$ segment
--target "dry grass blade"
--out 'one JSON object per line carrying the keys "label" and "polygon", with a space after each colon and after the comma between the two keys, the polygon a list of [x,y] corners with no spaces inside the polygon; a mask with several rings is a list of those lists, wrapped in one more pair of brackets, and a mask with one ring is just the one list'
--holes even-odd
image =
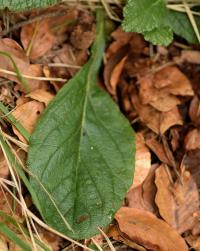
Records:
{"label": "dry grass blade", "polygon": [[[168,4],[167,7],[172,10],[185,13],[186,11],[183,4],[180,5]],[[200,13],[195,11],[190,10],[192,11],[191,12],[193,15],[200,16]],[[200,4],[190,4],[187,6],[192,7],[197,6]]]}
{"label": "dry grass blade", "polygon": [[99,251],[103,251],[103,250],[99,244],[98,244],[94,238],[91,238],[92,241],[99,250]]}
{"label": "dry grass blade", "polygon": [[[62,82],[62,83],[66,82],[66,79],[60,78],[55,78],[39,77],[35,77],[23,74],[21,74],[24,78],[29,79],[35,80],[48,81],[53,81]],[[17,76],[17,74],[15,72],[7,70],[0,68],[0,72],[8,74],[13,76]]]}
{"label": "dry grass blade", "polygon": [[2,135],[11,142],[18,146],[19,147],[26,152],[28,151],[28,145],[22,142],[11,136],[10,135],[3,132],[2,131]]}
{"label": "dry grass blade", "polygon": [[101,228],[98,228],[102,235],[103,235],[107,242],[109,247],[110,247],[111,251],[116,251],[116,250],[113,245],[109,238],[104,232]]}
{"label": "dry grass blade", "polygon": [[190,7],[189,7],[187,2],[184,0],[183,0],[183,4],[189,19],[196,35],[199,42],[200,44],[200,34],[198,29],[197,24],[194,17],[192,11],[191,13]]}
{"label": "dry grass blade", "polygon": [[101,2],[103,6],[104,7],[107,14],[110,19],[113,20],[120,22],[122,21],[112,13],[112,10],[109,4],[106,0],[101,0]]}
{"label": "dry grass blade", "polygon": [[[25,201],[23,197],[21,186],[21,183],[19,177],[16,173],[14,169],[13,168],[12,164],[10,162],[8,156],[7,158],[7,153],[6,153],[4,148],[2,146],[2,150],[4,154],[6,160],[11,174],[12,179],[14,183],[21,202],[22,207],[22,211],[25,217],[28,229],[33,246],[33,250],[37,251],[36,245],[31,228],[32,225],[33,229],[36,229],[32,220],[33,219],[29,219],[29,217],[26,212],[26,208],[27,208]],[[17,158],[19,158],[13,148],[12,150],[13,152]],[[3,187],[7,189],[3,184],[2,185]],[[11,145],[10,148],[12,148]]]}

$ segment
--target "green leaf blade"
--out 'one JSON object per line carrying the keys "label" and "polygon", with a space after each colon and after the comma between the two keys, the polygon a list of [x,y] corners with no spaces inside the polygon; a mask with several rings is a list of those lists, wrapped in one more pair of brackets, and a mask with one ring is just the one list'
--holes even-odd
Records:
{"label": "green leaf blade", "polygon": [[36,179],[31,178],[31,182],[38,196],[42,209],[42,214],[47,223],[59,231],[75,239],[81,239],[90,237],[99,232],[97,227],[105,227],[110,223],[116,210],[120,207],[125,194],[132,182],[135,149],[134,148],[134,137],[133,132],[127,120],[125,119],[109,96],[96,85],[97,72],[100,66],[105,43],[105,38],[103,23],[102,19],[98,22],[96,42],[93,47],[93,52],[90,60],[74,78],[70,80],[68,84],[63,87],[54,100],[47,108],[36,128],[30,140],[30,146],[28,159],[30,171],[38,178],[51,195],[60,211],[73,230],[69,230],[58,213],[55,207]]}
{"label": "green leaf blade", "polygon": [[130,32],[135,32],[142,33],[146,31],[150,31],[155,28],[159,27],[165,23],[165,19],[166,17],[167,11],[164,0],[128,0],[126,5],[124,8],[124,19],[122,24],[125,31]]}
{"label": "green leaf blade", "polygon": [[8,8],[9,10],[14,11],[19,11],[30,10],[36,8],[43,8],[48,6],[53,5],[59,2],[59,0],[30,0],[26,1],[22,0],[14,0],[10,1],[6,0],[0,0],[0,9]]}
{"label": "green leaf blade", "polygon": [[159,27],[161,28],[156,28],[151,31],[147,32],[144,33],[144,39],[148,41],[155,45],[162,45],[167,46],[172,42],[173,38],[173,33],[171,28],[169,27]]}
{"label": "green leaf blade", "polygon": [[[190,43],[197,44],[198,42],[198,40],[195,34],[194,30],[188,17],[186,13],[181,13],[176,11],[170,10],[168,12],[167,19],[168,17],[168,22],[175,34],[176,34],[187,40]],[[196,22],[198,27],[200,28],[200,17],[195,17]]]}

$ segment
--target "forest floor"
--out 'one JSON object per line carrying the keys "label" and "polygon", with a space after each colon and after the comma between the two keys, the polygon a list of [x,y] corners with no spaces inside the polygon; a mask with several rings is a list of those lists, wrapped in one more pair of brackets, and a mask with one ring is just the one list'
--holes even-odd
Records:
{"label": "forest floor", "polygon": [[[37,224],[36,228],[41,238],[53,251],[86,249],[86,246],[96,250],[137,250],[141,251],[152,250],[171,251],[200,250],[200,216],[199,199],[200,177],[200,45],[190,45],[177,37],[169,47],[154,46],[145,41],[141,35],[134,33],[126,33],[114,22],[109,21],[112,32],[110,33],[99,78],[99,83],[110,95],[130,122],[135,133],[136,145],[136,159],[134,181],[126,196],[123,207],[116,213],[114,222],[106,229],[106,237],[101,234],[80,242],[84,247],[78,246],[76,242],[72,243]],[[0,42],[0,51],[5,52],[11,56],[26,81],[26,86],[16,74],[16,69],[7,56],[0,54],[0,101],[9,108],[10,113],[20,122],[30,135],[41,114],[63,85],[67,83],[87,61],[89,57],[89,50],[95,38],[95,18],[91,11],[82,5],[77,8],[64,5],[60,5],[46,10],[8,15],[6,20],[2,20],[0,24],[2,28]],[[11,215],[20,223],[26,222],[22,208],[18,204],[14,213],[11,209],[12,197],[4,186],[11,181],[11,171],[4,153],[0,149],[0,175],[1,181],[0,198],[0,210]],[[26,140],[16,128],[7,121],[6,115],[1,114],[0,120],[2,133],[23,163],[26,163],[28,145]],[[22,250],[4,234],[0,235],[0,251],[13,251]],[[22,192],[28,208],[32,207],[30,196],[22,186]],[[25,238],[19,231],[12,229],[21,239]]]}

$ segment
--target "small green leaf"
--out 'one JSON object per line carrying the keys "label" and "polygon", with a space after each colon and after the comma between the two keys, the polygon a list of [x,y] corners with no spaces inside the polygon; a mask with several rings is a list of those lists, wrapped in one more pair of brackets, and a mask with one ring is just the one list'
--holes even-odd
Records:
{"label": "small green leaf", "polygon": [[172,42],[173,38],[173,33],[171,28],[169,27],[159,27],[161,28],[156,28],[151,31],[147,32],[144,33],[144,37],[145,39],[153,44],[158,45],[162,45],[166,46],[170,44]]}
{"label": "small green leaf", "polygon": [[124,19],[122,24],[125,31],[130,32],[135,32],[142,33],[146,31],[150,31],[154,29],[159,27],[165,23],[166,16],[167,12],[166,6],[164,0],[129,0],[124,8]]}
{"label": "small green leaf", "polygon": [[56,4],[57,2],[58,4],[59,0],[0,0],[0,9],[1,9],[7,8],[12,11],[17,11],[30,10],[34,8],[41,8]]}
{"label": "small green leaf", "polygon": [[[96,40],[92,48],[92,52],[91,57],[87,64],[62,88],[55,98],[49,105],[39,121],[33,134],[30,139],[30,144],[28,156],[29,169],[37,179],[31,176],[30,180],[39,200],[43,217],[48,224],[59,231],[73,238],[78,239],[88,238],[99,232],[97,227],[105,227],[110,223],[116,211],[121,205],[125,194],[132,182],[135,150],[133,131],[128,122],[120,112],[118,108],[106,92],[97,86],[97,75],[100,67],[105,46],[105,39],[104,16],[102,12],[98,12],[97,19],[97,29]],[[63,218],[72,226],[73,232],[68,228]],[[47,190],[52,199],[48,195],[43,188]]]}
{"label": "small green leaf", "polygon": [[[187,40],[190,43],[194,43],[194,44],[198,43],[198,41],[193,28],[188,17],[186,13],[182,13],[175,11],[170,10],[168,13],[167,18],[168,16],[168,21],[175,34],[176,34]],[[198,26],[200,27],[200,17],[197,17],[195,18]]]}

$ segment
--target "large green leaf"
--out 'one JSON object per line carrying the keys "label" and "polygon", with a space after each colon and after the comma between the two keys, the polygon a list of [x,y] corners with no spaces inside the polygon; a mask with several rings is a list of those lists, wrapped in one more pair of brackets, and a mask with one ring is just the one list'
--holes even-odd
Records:
{"label": "large green leaf", "polygon": [[[167,18],[168,16],[168,21],[175,34],[176,34],[184,38],[185,39],[190,43],[194,43],[194,44],[198,43],[198,40],[195,34],[194,30],[188,17],[186,13],[182,13],[175,11],[170,10],[168,13]],[[196,17],[196,22],[199,28],[200,28],[200,17]]]}
{"label": "large green leaf", "polygon": [[[97,86],[97,74],[100,67],[105,45],[104,16],[100,13],[98,16],[96,40],[93,46],[91,57],[87,64],[80,70],[78,74],[63,87],[47,108],[37,125],[35,130],[30,140],[30,144],[28,156],[28,162],[30,170],[36,178],[30,175],[30,181],[38,196],[42,210],[41,213],[47,223],[59,231],[71,237],[78,239],[86,238],[98,233],[98,227],[104,227],[110,223],[116,210],[120,207],[126,192],[132,182],[134,161],[134,136],[133,131],[128,122],[120,112],[118,108],[106,92]],[[61,212],[65,219],[72,227],[73,231],[68,228],[58,211]],[[52,197],[55,203],[53,203],[43,188],[45,188]]]}
{"label": "large green leaf", "polygon": [[[124,19],[122,23],[123,29],[128,32],[137,32],[143,34],[145,39],[153,44],[168,45],[172,42],[173,38],[173,32],[178,35],[184,38],[191,43],[198,43],[195,33],[191,24],[186,14],[184,13],[180,13],[175,11],[167,10],[166,5],[166,0],[128,0],[123,12],[124,14]],[[200,17],[195,17],[198,26],[200,26]]]}
{"label": "large green leaf", "polygon": [[165,22],[167,11],[166,7],[165,2],[164,0],[128,0],[126,5],[124,8],[124,14],[123,27],[125,31],[130,32],[135,32],[142,33],[146,31],[150,31],[163,25]]}
{"label": "large green leaf", "polygon": [[14,11],[18,11],[29,10],[35,8],[41,8],[49,6],[55,4],[59,2],[59,0],[0,0],[0,9],[8,8],[9,10]]}

